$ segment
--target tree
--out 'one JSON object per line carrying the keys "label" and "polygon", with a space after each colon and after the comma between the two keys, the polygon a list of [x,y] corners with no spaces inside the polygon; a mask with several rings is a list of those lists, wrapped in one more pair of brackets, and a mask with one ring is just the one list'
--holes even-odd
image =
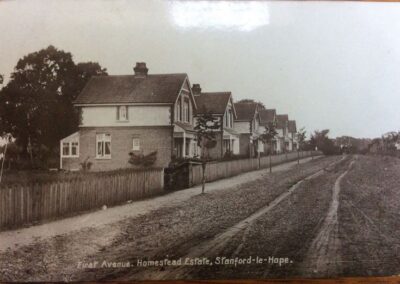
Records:
{"label": "tree", "polygon": [[297,141],[297,145],[298,163],[299,165],[300,158],[299,151],[302,150],[306,137],[306,132],[304,127],[300,129],[299,129],[297,133],[296,132]]}
{"label": "tree", "polygon": [[393,131],[392,131],[382,135],[382,140],[385,153],[386,152],[391,152],[396,151],[396,146],[395,146],[399,139],[400,135],[400,133]]}
{"label": "tree", "polygon": [[326,130],[318,131],[319,130],[314,131],[314,134],[312,134],[310,140],[310,144],[313,150],[317,149],[323,152],[323,154],[328,155],[335,155],[340,153],[340,151],[339,147],[335,146],[333,140],[328,138],[329,129],[324,129]]}
{"label": "tree", "polygon": [[265,104],[259,101],[258,102],[253,99],[242,99],[236,102],[239,103],[254,103],[258,105],[260,109],[266,109],[265,105],[263,105]]}
{"label": "tree", "polygon": [[0,85],[2,85],[4,80],[3,74],[2,76],[0,73]]}
{"label": "tree", "polygon": [[270,174],[272,171],[271,154],[273,147],[273,141],[275,140],[275,136],[278,134],[276,130],[276,126],[275,123],[271,122],[266,126],[264,133],[260,135],[260,138],[263,143],[268,144],[270,149],[269,154],[269,168]]}
{"label": "tree", "polygon": [[201,156],[200,158],[202,166],[202,195],[205,190],[205,184],[206,178],[205,174],[207,162],[209,161],[209,149],[213,148],[217,145],[216,136],[216,132],[220,127],[220,122],[218,118],[209,113],[205,109],[200,113],[204,113],[197,117],[195,128],[197,141],[197,145],[201,148]]}
{"label": "tree", "polygon": [[12,74],[8,83],[0,92],[0,133],[10,133],[22,147],[24,154],[31,157],[43,149],[47,149],[52,154],[59,145],[59,140],[77,130],[79,122],[79,111],[73,108],[73,102],[91,76],[96,75],[107,75],[106,71],[97,63],[89,62],[76,65],[73,60],[71,53],[56,49],[53,45],[39,51],[28,54],[19,60]]}

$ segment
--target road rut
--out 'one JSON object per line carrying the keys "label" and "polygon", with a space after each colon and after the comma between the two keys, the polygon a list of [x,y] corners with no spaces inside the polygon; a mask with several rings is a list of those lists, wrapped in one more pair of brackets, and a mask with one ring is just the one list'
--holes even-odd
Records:
{"label": "road rut", "polygon": [[346,171],[341,174],[336,180],[334,184],[331,204],[321,228],[313,241],[305,259],[302,269],[306,276],[318,276],[316,277],[336,276],[340,275],[342,271],[341,262],[342,264],[341,253],[341,245],[339,237],[339,222],[338,218],[339,198],[341,188],[340,186],[341,182],[351,169],[355,161],[356,160],[352,160],[349,165]]}

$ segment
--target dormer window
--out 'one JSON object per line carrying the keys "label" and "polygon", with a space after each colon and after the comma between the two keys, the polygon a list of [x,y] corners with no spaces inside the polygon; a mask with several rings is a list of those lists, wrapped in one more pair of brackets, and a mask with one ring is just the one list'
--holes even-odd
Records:
{"label": "dormer window", "polygon": [[117,109],[117,121],[128,121],[128,106],[118,106]]}

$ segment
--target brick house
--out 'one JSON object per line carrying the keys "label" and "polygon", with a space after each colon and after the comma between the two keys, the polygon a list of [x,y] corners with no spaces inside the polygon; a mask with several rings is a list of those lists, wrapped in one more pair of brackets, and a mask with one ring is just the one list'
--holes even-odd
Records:
{"label": "brick house", "polygon": [[257,152],[264,152],[264,146],[262,142],[258,139],[259,135],[262,134],[260,127],[260,122],[259,107],[257,103],[247,102],[241,102],[239,103],[235,103],[234,106],[236,110],[237,118],[235,122],[234,128],[236,132],[240,134],[239,145],[240,155],[252,157],[256,156]]}
{"label": "brick house", "polygon": [[60,168],[70,170],[80,169],[82,162],[87,161],[92,163],[92,170],[109,170],[133,166],[128,162],[130,153],[147,155],[157,150],[155,167],[166,167],[173,157],[190,157],[197,154],[198,148],[195,139],[193,115],[197,108],[190,86],[187,74],[149,74],[145,63],[136,63],[133,75],[127,75],[92,77],[74,102],[74,106],[79,108],[81,118],[78,132],[74,133],[60,141]]}
{"label": "brick house", "polygon": [[238,133],[234,130],[235,120],[237,117],[234,103],[231,92],[202,92],[199,84],[193,84],[192,90],[197,106],[196,116],[198,116],[207,113],[217,117],[220,124],[220,129],[217,130],[216,137],[217,145],[213,148],[209,149],[209,154],[210,158],[217,159],[223,158],[225,154],[232,154],[239,155],[239,141],[240,137]]}
{"label": "brick house", "polygon": [[276,124],[277,136],[277,152],[280,153],[289,151],[290,143],[290,141],[288,129],[288,123],[289,119],[287,114],[283,114],[285,115],[276,115],[277,125]]}
{"label": "brick house", "polygon": [[[276,126],[277,123],[276,118],[276,110],[274,109],[262,109],[259,111],[260,117],[260,131],[261,133],[265,133],[267,127],[272,124],[272,125]],[[272,152],[277,152],[277,142],[275,138],[272,142]],[[270,148],[270,144],[269,146],[267,142],[265,145],[264,143],[264,151],[265,153],[269,152]]]}

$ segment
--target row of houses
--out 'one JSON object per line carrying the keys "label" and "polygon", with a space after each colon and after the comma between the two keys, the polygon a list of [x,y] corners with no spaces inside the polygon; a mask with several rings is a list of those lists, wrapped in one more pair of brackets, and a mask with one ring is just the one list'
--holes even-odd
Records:
{"label": "row of houses", "polygon": [[[284,114],[277,114],[275,109],[265,109],[260,104],[252,102],[235,102],[231,91],[215,92],[203,92],[199,84],[191,84],[187,74],[148,74],[148,69],[145,63],[136,63],[133,75],[104,76],[92,77],[74,102],[80,113],[79,131],[65,138],[60,141],[60,169],[77,170],[85,163],[90,163],[93,170],[107,170],[128,167],[130,154],[145,155],[156,152],[155,167],[166,167],[174,158],[187,158],[199,156],[201,149],[197,146],[195,127],[197,117],[206,112],[216,117],[220,122],[220,128],[216,133],[216,146],[209,151],[210,158],[219,159],[227,155],[239,155],[250,158],[269,151],[279,153],[297,149],[296,134],[296,122]],[[263,144],[259,137],[270,123],[275,123],[278,132],[271,147]]]}

